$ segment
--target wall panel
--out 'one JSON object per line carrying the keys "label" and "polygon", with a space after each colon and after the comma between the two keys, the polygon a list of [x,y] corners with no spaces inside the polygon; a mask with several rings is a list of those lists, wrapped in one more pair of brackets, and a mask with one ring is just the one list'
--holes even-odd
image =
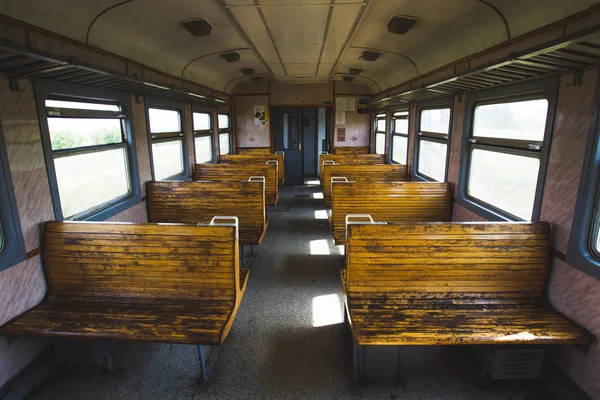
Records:
{"label": "wall panel", "polygon": [[269,102],[269,95],[236,95],[234,100],[235,118],[235,127],[237,147],[270,147],[270,125],[272,121],[269,119],[269,124],[263,125],[256,125],[254,122],[254,106],[264,106],[268,110]]}

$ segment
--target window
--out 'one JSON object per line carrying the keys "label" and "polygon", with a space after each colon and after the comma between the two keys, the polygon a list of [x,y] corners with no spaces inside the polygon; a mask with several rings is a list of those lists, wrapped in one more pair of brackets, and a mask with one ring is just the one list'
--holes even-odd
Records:
{"label": "window", "polygon": [[219,155],[227,154],[231,154],[231,135],[230,118],[229,114],[218,114],[218,120],[219,142]]}
{"label": "window", "polygon": [[463,155],[460,197],[466,206],[490,219],[537,221],[538,213],[536,205],[541,196],[545,166],[545,160],[552,123],[552,115],[556,86],[548,83],[534,83],[503,88],[477,93],[467,99],[468,120],[463,148]]}
{"label": "window", "polygon": [[375,122],[375,154],[385,154],[385,144],[386,126],[387,122],[385,113],[380,113],[376,115]]}
{"label": "window", "polygon": [[408,140],[409,126],[409,110],[403,110],[394,112],[392,120],[392,141],[391,158],[392,162],[403,164],[407,163]]}
{"label": "window", "polygon": [[583,167],[579,184],[578,194],[566,256],[566,262],[575,267],[600,280],[600,122],[599,118],[600,104],[600,81],[598,81],[596,98],[594,106],[594,117],[590,127],[590,132],[587,141]]}
{"label": "window", "polygon": [[295,150],[299,149],[300,139],[300,134],[299,117],[298,113],[284,113],[282,120],[283,128],[282,126],[283,138],[283,148],[286,150]]}
{"label": "window", "polygon": [[56,216],[57,220],[103,220],[131,206],[140,201],[140,195],[136,161],[134,150],[134,140],[128,120],[130,97],[117,93],[73,87],[64,84],[36,83],[36,94],[49,177]]}
{"label": "window", "polygon": [[210,113],[204,112],[193,112],[192,115],[193,120],[194,140],[195,159],[196,163],[208,163],[213,161],[212,127],[212,117]]}
{"label": "window", "polygon": [[3,132],[0,125],[0,175],[2,179],[0,182],[0,270],[1,271],[26,259],[26,255],[14,193],[4,140]]}
{"label": "window", "polygon": [[182,119],[182,115],[184,115],[184,106],[177,103],[172,103],[154,100],[147,100],[147,113],[150,142],[153,176],[154,180],[167,180],[184,179],[188,176],[187,149]]}
{"label": "window", "polygon": [[417,177],[423,180],[432,181],[445,182],[447,172],[449,145],[449,135],[451,127],[452,103],[454,98],[450,98],[445,100],[439,100],[419,104],[417,108],[417,136],[415,146],[415,163],[414,172]]}

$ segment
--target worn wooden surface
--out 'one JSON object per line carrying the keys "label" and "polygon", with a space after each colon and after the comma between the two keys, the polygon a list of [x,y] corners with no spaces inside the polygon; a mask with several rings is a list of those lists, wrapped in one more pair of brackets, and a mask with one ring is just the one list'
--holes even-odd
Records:
{"label": "worn wooden surface", "polygon": [[332,200],[331,207],[330,228],[336,245],[342,245],[346,244],[345,233],[345,219],[347,214],[369,214],[377,221],[385,221],[389,223],[400,222],[447,222],[451,220],[452,202],[452,185],[447,183],[401,182],[337,182],[332,185]]}
{"label": "worn wooden surface", "polygon": [[239,249],[235,226],[203,226],[171,224],[98,223],[80,222],[47,222],[45,226],[44,243],[45,266],[48,283],[48,294],[42,303],[0,328],[2,334],[13,336],[38,335],[75,338],[98,338],[173,343],[202,344],[221,344],[229,331],[243,294],[247,272],[240,280]]}
{"label": "worn wooden surface", "polygon": [[348,164],[353,165],[362,165],[385,164],[385,160],[384,155],[372,154],[343,155],[323,154],[319,156],[319,166],[320,164],[319,175],[321,185],[323,185],[323,166],[325,161],[332,161],[337,164],[344,165]]}
{"label": "worn wooden surface", "polygon": [[334,154],[340,155],[355,154],[369,154],[370,152],[370,147],[368,146],[340,146],[338,147],[334,147]]}
{"label": "worn wooden surface", "polygon": [[277,167],[273,164],[263,164],[259,165],[255,164],[248,165],[242,164],[195,164],[193,176],[194,180],[233,181],[247,180],[252,176],[261,176],[265,177],[265,197],[266,205],[276,205],[279,197],[279,189],[277,171]]}
{"label": "worn wooden surface", "polygon": [[381,225],[353,225],[349,227],[349,237],[346,249],[345,298],[354,336],[360,345],[407,345],[534,344],[589,343],[592,338],[587,332],[550,308],[543,300],[548,258],[548,223],[414,223]]}
{"label": "worn wooden surface", "polygon": [[228,154],[220,156],[220,163],[228,163],[248,165],[253,164],[259,164],[259,165],[267,163],[267,161],[276,160],[278,163],[278,180],[280,185],[284,184],[285,171],[284,170],[284,154],[265,154],[237,155]]}
{"label": "worn wooden surface", "polygon": [[325,205],[331,207],[331,177],[344,177],[351,181],[359,182],[392,181],[400,182],[404,181],[408,181],[408,169],[406,165],[395,164],[373,165],[329,165],[325,164],[323,168],[323,192]]}
{"label": "worn wooden surface", "polygon": [[268,147],[237,147],[236,152],[237,154],[242,155],[260,155],[271,154],[271,149]]}
{"label": "worn wooden surface", "polygon": [[239,220],[239,241],[241,245],[256,245],[261,243],[267,228],[267,221],[265,204],[264,183],[257,181],[197,181],[191,182],[169,181],[147,182],[147,201],[148,217],[150,222],[183,223],[209,223],[213,216],[236,216]]}

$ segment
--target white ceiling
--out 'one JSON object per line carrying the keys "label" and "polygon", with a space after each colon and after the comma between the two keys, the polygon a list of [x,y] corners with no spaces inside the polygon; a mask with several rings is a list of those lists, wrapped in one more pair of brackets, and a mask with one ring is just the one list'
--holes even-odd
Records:
{"label": "white ceiling", "polygon": [[[165,72],[223,91],[232,92],[237,85],[249,81],[239,70],[252,67],[260,76],[278,81],[311,83],[339,79],[351,68],[364,69],[357,81],[368,86],[375,93],[507,40],[528,32],[594,5],[598,0],[181,0],[52,0],[1,0],[0,13],[97,47]],[[407,15],[417,17],[419,21],[407,35],[388,34],[386,24],[393,15]],[[213,26],[211,36],[193,37],[180,25],[181,20],[205,17]],[[365,49],[381,52],[381,57],[375,63],[358,59]],[[220,54],[236,50],[242,56],[238,63],[225,63]]]}

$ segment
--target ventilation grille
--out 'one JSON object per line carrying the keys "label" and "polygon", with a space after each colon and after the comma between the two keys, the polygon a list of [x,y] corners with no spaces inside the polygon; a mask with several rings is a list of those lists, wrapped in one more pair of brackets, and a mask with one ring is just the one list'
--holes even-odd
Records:
{"label": "ventilation grille", "polygon": [[62,364],[79,365],[100,364],[109,354],[112,342],[106,341],[73,341],[55,340],[54,344],[57,362]]}
{"label": "ventilation grille", "polygon": [[488,370],[492,378],[498,380],[524,380],[539,379],[541,372],[543,362],[544,350],[529,348],[520,346],[512,348],[488,347],[478,349],[478,355],[483,367]]}

